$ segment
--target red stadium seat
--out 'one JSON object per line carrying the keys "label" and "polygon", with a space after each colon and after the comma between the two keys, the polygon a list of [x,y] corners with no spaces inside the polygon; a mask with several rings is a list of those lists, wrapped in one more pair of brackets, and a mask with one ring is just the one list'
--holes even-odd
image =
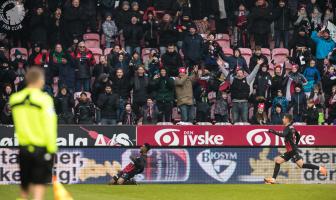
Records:
{"label": "red stadium seat", "polygon": [[201,126],[206,125],[214,125],[212,123],[208,122],[197,122],[196,125],[203,125]]}
{"label": "red stadium seat", "polygon": [[223,53],[227,56],[232,56],[233,54],[233,50],[230,48],[223,48]]}
{"label": "red stadium seat", "polygon": [[275,48],[274,50],[273,48],[272,55],[272,59],[274,60],[275,64],[280,64],[285,62],[286,61],[286,57],[289,56],[289,50],[285,48]]}
{"label": "red stadium seat", "polygon": [[85,42],[86,47],[89,48],[99,48],[100,46],[100,35],[96,33],[87,33],[83,35],[83,38]]}
{"label": "red stadium seat", "polygon": [[28,52],[26,48],[12,48],[10,51],[10,58],[12,59],[14,56],[16,50],[20,51],[23,56],[23,58],[27,60],[28,58]]}
{"label": "red stadium seat", "polygon": [[269,62],[271,61],[271,50],[267,48],[261,48],[261,53],[266,56]]}
{"label": "red stadium seat", "polygon": [[110,53],[112,49],[113,48],[105,48],[104,51],[104,55],[106,55],[110,54]]}
{"label": "red stadium seat", "polygon": [[252,56],[252,50],[248,48],[239,48],[241,52],[241,55],[245,58],[247,65],[249,65],[250,59]]}
{"label": "red stadium seat", "polygon": [[102,54],[103,55],[102,49],[98,48],[88,48],[92,53],[94,56],[96,63],[97,65],[99,62],[99,58]]}
{"label": "red stadium seat", "polygon": [[159,122],[155,125],[175,125],[171,122]]}
{"label": "red stadium seat", "polygon": [[216,42],[223,48],[230,48],[230,36],[227,34],[217,34],[216,37]]}
{"label": "red stadium seat", "polygon": [[216,125],[233,125],[229,122],[218,122],[216,123],[214,124]]}

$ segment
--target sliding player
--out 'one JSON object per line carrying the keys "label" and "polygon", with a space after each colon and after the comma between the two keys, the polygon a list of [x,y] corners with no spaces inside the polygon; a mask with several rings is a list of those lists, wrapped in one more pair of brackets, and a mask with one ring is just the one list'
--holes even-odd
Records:
{"label": "sliding player", "polygon": [[303,162],[303,158],[299,155],[298,148],[298,144],[300,140],[300,135],[295,129],[292,125],[293,117],[289,114],[285,114],[282,120],[284,125],[286,126],[283,132],[276,132],[275,130],[271,129],[270,128],[269,132],[279,136],[285,138],[285,142],[286,152],[282,155],[275,158],[275,166],[274,170],[273,177],[269,177],[264,179],[265,183],[268,184],[274,184],[278,174],[280,170],[280,164],[281,164],[290,160],[291,159],[293,159],[299,168],[312,169],[319,170],[322,175],[327,176],[327,170],[324,166],[320,166],[320,167],[313,164],[307,164]]}
{"label": "sliding player", "polygon": [[148,152],[151,148],[149,144],[145,143],[140,149],[140,156],[138,157],[130,156],[131,161],[126,167],[115,176],[112,179],[109,184],[112,185],[116,185],[116,184],[120,185],[131,184],[136,184],[133,178],[136,174],[138,174],[142,173],[146,164],[147,154]]}

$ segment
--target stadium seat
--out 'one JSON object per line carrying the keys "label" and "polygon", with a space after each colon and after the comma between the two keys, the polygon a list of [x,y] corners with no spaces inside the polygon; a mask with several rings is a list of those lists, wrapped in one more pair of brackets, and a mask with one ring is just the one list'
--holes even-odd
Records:
{"label": "stadium seat", "polygon": [[250,123],[246,122],[238,122],[234,123],[234,125],[250,125]]}
{"label": "stadium seat", "polygon": [[223,48],[230,48],[230,36],[227,34],[216,34],[216,42]]}
{"label": "stadium seat", "polygon": [[271,62],[271,50],[267,48],[261,48],[261,53],[266,56],[269,62]]}
{"label": "stadium seat", "polygon": [[102,54],[103,55],[102,49],[98,48],[88,48],[92,53],[94,56],[96,63],[97,65],[99,62],[99,58]]}
{"label": "stadium seat", "polygon": [[110,54],[110,53],[112,49],[113,48],[105,48],[104,51],[104,55],[106,55]]}
{"label": "stadium seat", "polygon": [[230,48],[222,48],[223,52],[226,56],[232,56],[233,54],[233,50]]}
{"label": "stadium seat", "polygon": [[272,59],[273,59],[275,64],[280,64],[285,62],[286,61],[286,57],[289,56],[289,50],[284,48],[275,48],[274,50],[273,48],[272,55]]}
{"label": "stadium seat", "polygon": [[28,52],[26,48],[12,48],[10,51],[10,58],[12,59],[14,56],[16,50],[20,51],[23,56],[23,58],[27,60],[28,58]]}
{"label": "stadium seat", "polygon": [[294,122],[293,125],[298,125],[296,126],[300,125],[298,126],[303,125],[308,125],[304,122]]}
{"label": "stadium seat", "polygon": [[175,125],[171,122],[159,122],[155,125]]}
{"label": "stadium seat", "polygon": [[87,33],[83,35],[83,38],[85,42],[86,47],[89,48],[99,48],[100,46],[100,35],[96,33]]}
{"label": "stadium seat", "polygon": [[214,125],[212,123],[208,122],[197,122],[196,125],[203,125],[201,126],[206,125]]}
{"label": "stadium seat", "polygon": [[176,125],[193,125],[193,123],[189,122],[180,122],[176,123]]}
{"label": "stadium seat", "polygon": [[249,65],[250,59],[252,56],[252,50],[248,48],[239,48],[240,52],[241,50],[241,55],[245,58],[247,65]]}
{"label": "stadium seat", "polygon": [[215,125],[233,125],[229,122],[216,122]]}

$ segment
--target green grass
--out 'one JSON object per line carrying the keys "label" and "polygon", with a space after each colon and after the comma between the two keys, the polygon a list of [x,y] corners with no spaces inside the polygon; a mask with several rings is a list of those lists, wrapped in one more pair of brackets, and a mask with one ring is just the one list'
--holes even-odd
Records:
{"label": "green grass", "polygon": [[[185,185],[181,184],[177,185],[170,184],[164,185],[154,184],[156,185],[146,185],[127,186],[88,185],[65,185],[66,189],[70,192],[75,200],[150,200],[233,200],[302,200],[336,200],[336,185],[328,184],[330,185],[289,185],[255,185],[251,184],[247,185],[233,185],[229,184],[207,185]],[[20,187],[16,185],[7,185],[5,186],[0,186],[0,199],[9,200],[16,198]],[[47,194],[47,199],[52,199],[52,191],[49,187]]]}

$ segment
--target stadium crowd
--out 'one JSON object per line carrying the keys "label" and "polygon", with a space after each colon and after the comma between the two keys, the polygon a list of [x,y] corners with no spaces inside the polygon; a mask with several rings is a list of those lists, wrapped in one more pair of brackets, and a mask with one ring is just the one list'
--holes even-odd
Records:
{"label": "stadium crowd", "polygon": [[280,124],[284,113],[293,113],[295,122],[311,125],[336,124],[336,47],[328,23],[336,23],[336,1],[330,0],[146,0],[121,1],[110,0],[16,0],[27,10],[22,30],[1,33],[0,52],[0,86],[1,90],[0,107],[2,124],[12,124],[11,109],[8,105],[9,96],[24,87],[24,76],[27,69],[32,66],[39,66],[45,69],[46,77],[45,91],[54,97],[56,110],[59,117],[59,123],[68,124],[155,124],[159,122],[205,122],[216,123],[220,122],[262,124]]}

